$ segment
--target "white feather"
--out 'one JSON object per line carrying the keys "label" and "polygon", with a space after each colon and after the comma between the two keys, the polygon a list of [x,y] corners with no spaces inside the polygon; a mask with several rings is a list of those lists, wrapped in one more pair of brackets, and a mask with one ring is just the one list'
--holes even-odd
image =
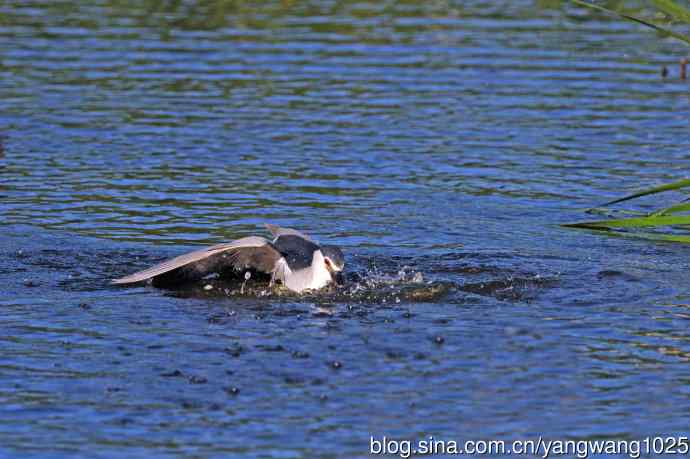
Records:
{"label": "white feather", "polygon": [[323,288],[332,282],[332,276],[326,267],[324,258],[320,250],[314,251],[311,267],[304,269],[295,271],[291,271],[284,259],[281,259],[277,264],[275,278],[280,280],[287,288],[298,293],[307,290],[317,290]]}

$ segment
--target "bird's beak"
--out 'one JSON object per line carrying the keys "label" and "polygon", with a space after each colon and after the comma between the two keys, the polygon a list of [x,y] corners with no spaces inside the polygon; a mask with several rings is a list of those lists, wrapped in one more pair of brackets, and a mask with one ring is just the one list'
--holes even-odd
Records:
{"label": "bird's beak", "polygon": [[343,285],[344,277],[342,270],[336,270],[330,263],[326,263],[326,267],[330,274],[332,281],[333,281],[338,285]]}

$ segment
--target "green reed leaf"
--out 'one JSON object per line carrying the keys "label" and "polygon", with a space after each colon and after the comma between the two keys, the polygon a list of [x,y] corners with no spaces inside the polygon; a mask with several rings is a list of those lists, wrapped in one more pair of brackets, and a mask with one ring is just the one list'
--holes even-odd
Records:
{"label": "green reed leaf", "polygon": [[672,214],[684,212],[690,212],[690,202],[686,201],[654,212],[649,215],[654,216],[659,216]]}
{"label": "green reed leaf", "polygon": [[690,215],[685,215],[677,216],[671,215],[655,216],[651,215],[646,217],[636,217],[620,219],[612,219],[592,221],[582,222],[562,225],[566,227],[610,230],[622,228],[638,228],[659,227],[679,225],[690,225]]}
{"label": "green reed leaf", "polygon": [[578,5],[603,12],[623,18],[630,21],[635,22],[656,30],[661,33],[667,36],[670,36],[690,44],[690,37],[676,32],[670,29],[646,20],[627,14],[619,12],[582,0],[569,0]]}
{"label": "green reed leaf", "polygon": [[676,2],[669,0],[652,0],[652,2],[657,9],[670,16],[674,19],[690,24],[690,10],[680,5]]}
{"label": "green reed leaf", "polygon": [[679,181],[643,190],[639,192],[617,199],[607,202],[601,206],[608,206],[626,201],[640,197],[650,195],[667,191],[679,190],[683,188],[690,187],[690,179],[684,179]]}

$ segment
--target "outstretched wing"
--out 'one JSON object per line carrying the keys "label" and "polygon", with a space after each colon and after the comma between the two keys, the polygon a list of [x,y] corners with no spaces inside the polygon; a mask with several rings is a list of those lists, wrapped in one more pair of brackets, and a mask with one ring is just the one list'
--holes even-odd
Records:
{"label": "outstretched wing", "polygon": [[227,263],[237,269],[253,269],[270,274],[276,265],[277,261],[281,258],[281,254],[275,249],[269,241],[262,237],[250,236],[232,242],[219,244],[178,256],[147,269],[112,281],[112,283],[121,284],[140,282],[185,266],[205,260],[216,255],[227,254]]}
{"label": "outstretched wing", "polygon": [[291,235],[300,237],[310,242],[314,242],[310,237],[296,230],[290,228],[286,228],[271,224],[266,223],[265,225],[269,231],[270,231],[274,238],[279,238],[277,237]]}

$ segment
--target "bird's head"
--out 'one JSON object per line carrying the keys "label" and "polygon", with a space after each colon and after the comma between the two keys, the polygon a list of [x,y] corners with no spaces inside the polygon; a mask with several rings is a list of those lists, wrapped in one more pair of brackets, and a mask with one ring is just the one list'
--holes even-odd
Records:
{"label": "bird's head", "polygon": [[343,253],[339,247],[331,245],[322,245],[321,249],[326,267],[334,280],[338,280],[340,277],[340,273],[344,270],[345,261]]}

